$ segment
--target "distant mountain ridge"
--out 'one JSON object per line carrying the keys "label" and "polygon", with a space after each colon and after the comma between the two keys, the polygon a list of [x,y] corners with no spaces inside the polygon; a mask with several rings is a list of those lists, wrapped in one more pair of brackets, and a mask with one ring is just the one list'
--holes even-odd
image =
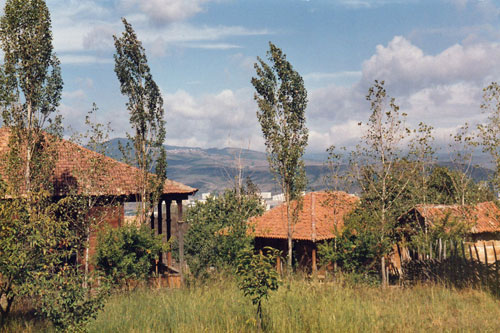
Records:
{"label": "distant mountain ridge", "polygon": [[[261,190],[276,193],[281,192],[269,171],[267,158],[265,153],[252,150],[227,147],[223,148],[210,148],[188,147],[165,145],[167,152],[167,177],[185,184],[199,189],[199,193],[214,192],[219,192],[229,187],[233,186],[235,177],[237,173],[237,161],[240,157],[244,177],[250,177],[254,183],[258,185]],[[309,189],[314,190],[325,189],[323,179],[326,174],[326,169],[322,161],[306,159],[306,170],[309,180]],[[116,138],[108,142],[107,155],[118,160],[122,160],[122,154],[119,149],[119,144],[126,145],[128,139]]]}
{"label": "distant mountain ridge", "polygon": [[[241,161],[243,178],[248,177],[263,191],[277,193],[281,192],[269,171],[268,161],[265,153],[253,150],[227,147],[223,148],[209,148],[189,147],[165,145],[167,152],[167,177],[185,184],[199,189],[198,194],[209,192],[220,192],[226,188],[234,186],[234,180],[237,173],[238,157]],[[327,158],[327,153],[305,154],[306,173],[308,178],[308,190],[322,190],[326,188],[325,178],[328,171],[324,163]],[[126,146],[127,138],[115,138],[108,142],[107,155],[118,160],[122,160],[122,154],[119,149],[119,143]],[[492,171],[485,167],[475,167],[472,172],[472,177],[476,180],[485,180]],[[437,156],[439,165],[452,167],[447,154],[442,153]],[[484,156],[478,155],[476,160],[482,161],[481,165],[486,165]]]}

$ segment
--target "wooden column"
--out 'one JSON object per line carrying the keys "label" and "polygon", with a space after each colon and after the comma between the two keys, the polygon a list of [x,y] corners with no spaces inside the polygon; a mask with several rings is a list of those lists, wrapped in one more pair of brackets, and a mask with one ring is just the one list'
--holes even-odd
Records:
{"label": "wooden column", "polygon": [[316,244],[313,244],[312,255],[312,271],[313,275],[316,275],[317,271],[316,256]]}
{"label": "wooden column", "polygon": [[160,199],[158,204],[157,215],[157,224],[158,234],[162,234],[162,226],[163,222],[162,209],[162,202],[164,202]]}
{"label": "wooden column", "polygon": [[[171,237],[171,200],[167,200],[166,203],[166,227],[167,241],[169,241]],[[170,267],[172,266],[172,258],[170,250],[168,253],[167,251],[167,266]]]}
{"label": "wooden column", "polygon": [[150,222],[151,230],[154,230],[155,228],[155,223],[154,208],[153,211],[151,213]]}
{"label": "wooden column", "polygon": [[171,200],[167,200],[166,203],[166,227],[167,241],[170,240],[171,236],[171,220],[172,222],[171,215]]}
{"label": "wooden column", "polygon": [[184,226],[183,213],[182,200],[176,200],[178,210],[177,219],[178,240],[179,244],[179,263],[180,269],[179,269],[181,277],[181,282],[183,282],[183,277],[184,255],[184,238],[183,240],[184,232]]}
{"label": "wooden column", "polygon": [[[161,199],[159,199],[157,211],[157,230],[158,235],[162,235],[163,231],[163,223],[162,204],[163,200]],[[163,254],[161,251],[159,254],[159,262],[162,263],[163,263]]]}

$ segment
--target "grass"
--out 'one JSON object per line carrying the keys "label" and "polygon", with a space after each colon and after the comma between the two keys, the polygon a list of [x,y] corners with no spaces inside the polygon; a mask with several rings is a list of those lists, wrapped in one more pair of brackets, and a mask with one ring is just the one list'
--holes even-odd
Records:
{"label": "grass", "polygon": [[[453,290],[438,286],[418,286],[406,289],[393,287],[385,289],[360,285],[349,285],[337,283],[323,284],[301,280],[294,280],[283,285],[264,304],[265,330],[271,332],[413,332],[440,331],[467,331],[500,332],[500,302],[487,293],[475,290]],[[90,326],[90,332],[256,332],[255,310],[249,300],[244,298],[234,282],[226,279],[177,290],[140,290],[127,294],[116,295],[110,298],[104,310]],[[51,331],[48,327],[34,321],[26,322],[17,320],[14,327],[9,323],[2,331]]]}

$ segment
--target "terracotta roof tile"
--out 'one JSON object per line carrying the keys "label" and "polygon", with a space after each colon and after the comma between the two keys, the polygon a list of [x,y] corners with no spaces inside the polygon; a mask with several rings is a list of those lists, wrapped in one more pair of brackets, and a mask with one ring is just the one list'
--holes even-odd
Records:
{"label": "terracotta roof tile", "polygon": [[[126,196],[135,195],[138,191],[138,179],[141,170],[80,146],[67,140],[63,139],[56,141],[58,157],[55,168],[53,178],[55,195],[64,195],[68,193],[69,188],[77,188],[79,194],[101,196]],[[163,194],[193,194],[198,190],[188,186],[172,180],[168,179],[164,183],[163,190]],[[7,152],[10,133],[8,128],[4,127],[0,129],[0,154]]]}
{"label": "terracotta roof tile", "polygon": [[427,223],[433,225],[435,220],[442,219],[447,216],[448,216],[463,220],[472,224],[471,233],[500,232],[500,210],[496,204],[492,202],[485,202],[474,205],[468,205],[464,206],[458,205],[419,205],[415,207],[419,214],[426,219]]}
{"label": "terracotta roof tile", "polygon": [[[298,222],[294,226],[293,239],[316,241],[335,238],[335,226],[342,229],[344,222],[343,217],[353,209],[359,198],[344,192],[335,192],[331,193],[323,192],[310,192],[304,196],[302,209],[299,214]],[[261,216],[250,219],[249,222],[253,228],[252,234],[256,237],[287,239],[287,226],[286,205],[285,203],[266,212]],[[292,202],[291,207],[295,207],[296,203]]]}

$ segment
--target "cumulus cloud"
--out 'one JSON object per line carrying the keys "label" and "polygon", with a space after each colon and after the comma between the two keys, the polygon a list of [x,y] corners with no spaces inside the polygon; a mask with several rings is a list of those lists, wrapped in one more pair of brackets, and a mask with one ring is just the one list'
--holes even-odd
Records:
{"label": "cumulus cloud", "polygon": [[134,7],[139,9],[155,22],[161,24],[165,24],[185,20],[203,11],[202,5],[210,0],[150,0],[146,1],[142,0],[121,0],[122,4],[127,7]]}
{"label": "cumulus cloud", "polygon": [[366,122],[370,112],[369,105],[365,98],[368,87],[372,85],[375,79],[385,80],[388,94],[395,98],[402,111],[408,114],[408,125],[415,127],[421,120],[435,127],[437,140],[445,141],[453,131],[466,122],[473,124],[484,118],[478,107],[482,100],[482,89],[500,75],[500,45],[496,43],[488,43],[484,42],[467,45],[454,45],[435,55],[428,54],[405,38],[396,37],[386,45],[377,46],[374,55],[364,62],[359,80],[350,86],[331,85],[309,91],[309,104],[307,112],[308,124],[311,133],[310,148],[314,150],[321,150],[329,144],[342,145],[353,145],[361,134],[359,127],[355,126],[359,121]]}
{"label": "cumulus cloud", "polygon": [[377,45],[375,54],[363,64],[363,81],[370,82],[376,79],[383,80],[399,93],[414,91],[433,85],[446,84],[450,82],[465,81],[479,83],[492,78],[500,74],[500,67],[497,60],[500,56],[500,43],[478,43],[464,46],[456,44],[435,55],[427,55],[419,48],[403,37],[397,35],[387,46]]}
{"label": "cumulus cloud", "polygon": [[253,93],[250,89],[233,90],[227,89],[214,94],[208,94],[200,96],[194,96],[182,90],[165,95],[166,115],[168,136],[167,140],[169,144],[185,146],[190,145],[205,147],[220,147],[229,146],[242,147],[263,150],[263,140],[260,134],[260,128],[255,115],[256,107],[252,97]]}

